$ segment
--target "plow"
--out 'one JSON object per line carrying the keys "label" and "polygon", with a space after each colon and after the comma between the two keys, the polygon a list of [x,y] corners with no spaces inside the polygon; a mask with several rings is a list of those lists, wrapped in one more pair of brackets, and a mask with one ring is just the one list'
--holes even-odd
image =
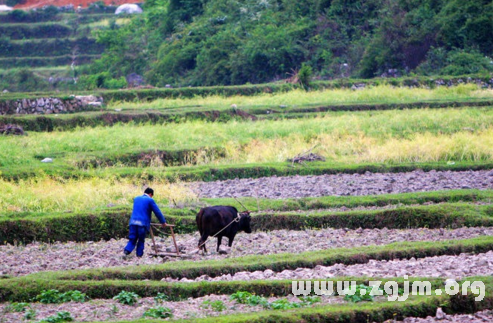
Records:
{"label": "plow", "polygon": [[153,227],[160,227],[161,225],[157,223],[152,223],[151,225],[150,232],[153,245],[153,249],[154,253],[151,254],[151,256],[156,257],[173,257],[186,258],[187,254],[181,254],[177,244],[174,232],[174,225],[168,225],[165,227],[169,227],[174,245],[175,247],[175,252],[160,252],[156,244],[153,229]]}

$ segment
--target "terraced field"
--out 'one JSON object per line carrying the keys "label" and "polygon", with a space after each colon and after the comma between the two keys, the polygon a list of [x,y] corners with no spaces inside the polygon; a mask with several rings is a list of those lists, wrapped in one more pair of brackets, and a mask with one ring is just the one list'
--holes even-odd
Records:
{"label": "terraced field", "polygon": [[[259,96],[257,101],[243,97],[162,100],[148,103],[111,102],[103,112],[60,116],[67,123],[54,130],[35,128],[37,116],[6,116],[9,120],[27,125],[28,137],[0,137],[0,158],[2,179],[0,226],[0,321],[13,322],[70,316],[77,322],[145,322],[149,316],[187,322],[382,322],[386,321],[433,322],[445,318],[454,322],[482,322],[492,320],[493,298],[493,163],[491,151],[491,91],[467,86],[429,91],[442,105],[439,110],[425,105],[426,99],[404,97],[409,109],[395,109],[408,89],[381,87],[357,91],[369,106],[386,105],[385,111],[352,111],[364,101],[341,105],[332,91],[309,95],[273,118],[259,112],[289,100],[289,93]],[[155,197],[170,223],[176,224],[178,246],[184,257],[152,257],[152,240],[147,241],[145,258],[122,258],[132,198],[149,185],[157,191]],[[224,240],[219,253],[215,251],[215,238],[207,242],[210,254],[198,254],[195,215],[205,205],[230,205],[251,210],[253,234],[240,233],[230,249]],[[292,292],[292,281],[334,282],[354,281],[358,292],[374,280],[397,283],[382,295],[363,299],[353,297],[341,287],[324,296],[295,297]],[[158,121],[84,124],[81,120],[110,113],[117,118],[148,109],[158,109],[168,116]],[[404,301],[390,301],[389,296],[402,296],[406,285],[418,281],[430,281],[431,295],[411,295]],[[437,290],[467,281],[482,281],[484,290],[468,289],[466,295],[439,294]],[[158,230],[156,242],[160,252],[175,252],[169,232]],[[229,114],[229,118],[184,117],[184,111],[201,114],[201,110]],[[306,155],[310,151],[326,160],[297,163],[286,159]],[[308,110],[331,105],[336,111]],[[123,304],[133,297],[132,292],[139,296],[133,305]],[[393,91],[382,102],[372,98]],[[40,163],[44,157],[53,157],[53,163]],[[232,103],[240,113],[232,116]],[[341,95],[357,95],[347,90]]]}
{"label": "terraced field", "polygon": [[[50,1],[51,7],[45,7],[27,11],[17,10],[7,13],[0,13],[0,77],[10,79],[10,83],[5,81],[0,84],[1,90],[13,92],[26,91],[22,87],[34,91],[32,84],[36,80],[26,80],[26,77],[42,81],[43,90],[69,90],[74,88],[74,80],[80,68],[100,57],[104,50],[104,46],[96,42],[93,32],[110,25],[110,21],[120,24],[125,23],[124,19],[117,19],[114,14],[115,6],[104,7],[94,6],[77,11],[57,10]],[[25,3],[26,7],[34,7]],[[16,78],[22,79],[14,82]]]}

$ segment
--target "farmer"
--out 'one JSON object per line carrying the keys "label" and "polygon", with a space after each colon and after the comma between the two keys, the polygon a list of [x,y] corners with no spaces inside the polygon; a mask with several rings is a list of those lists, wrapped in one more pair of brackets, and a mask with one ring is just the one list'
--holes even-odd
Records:
{"label": "farmer", "polygon": [[167,226],[166,221],[161,211],[153,199],[154,190],[151,188],[147,188],[142,196],[137,196],[134,200],[133,209],[129,224],[129,241],[123,251],[125,256],[129,255],[133,251],[135,247],[137,247],[136,252],[137,257],[142,257],[144,251],[146,234],[150,231],[151,216],[153,211],[163,228]]}

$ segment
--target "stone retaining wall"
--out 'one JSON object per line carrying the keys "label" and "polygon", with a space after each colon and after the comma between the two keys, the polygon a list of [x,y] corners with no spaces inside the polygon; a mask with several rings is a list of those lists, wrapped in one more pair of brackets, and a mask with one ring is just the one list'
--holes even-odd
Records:
{"label": "stone retaining wall", "polygon": [[0,115],[25,114],[46,114],[69,113],[96,110],[102,107],[103,102],[103,98],[90,95],[88,96],[71,96],[67,98],[46,97],[33,99],[21,99],[0,101]]}

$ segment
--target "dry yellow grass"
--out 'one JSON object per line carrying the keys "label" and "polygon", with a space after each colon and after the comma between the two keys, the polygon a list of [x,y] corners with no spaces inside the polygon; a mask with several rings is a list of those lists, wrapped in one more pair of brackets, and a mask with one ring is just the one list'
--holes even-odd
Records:
{"label": "dry yellow grass", "polygon": [[105,207],[110,204],[125,206],[131,206],[134,197],[140,195],[147,186],[152,187],[155,191],[155,200],[160,205],[167,205],[173,201],[177,203],[189,203],[197,200],[196,194],[186,185],[182,183],[171,183],[161,181],[147,182],[139,182],[127,180],[117,180],[98,178],[87,180],[57,180],[47,177],[38,177],[38,178],[22,181],[17,183],[0,180],[0,184],[3,188],[0,192],[0,209],[9,212],[74,212]]}
{"label": "dry yellow grass", "polygon": [[303,135],[295,134],[282,138],[253,140],[243,145],[236,142],[229,142],[225,145],[226,157],[212,157],[200,158],[202,153],[198,153],[198,164],[202,165],[219,164],[276,162],[282,162],[315,146],[314,152],[325,157],[329,161],[340,163],[388,162],[392,163],[409,162],[464,161],[476,161],[493,160],[493,128],[473,133],[465,131],[445,135],[426,133],[413,135],[409,138],[377,138],[368,136],[362,133],[358,134],[348,134],[336,132],[319,135],[307,140]]}

